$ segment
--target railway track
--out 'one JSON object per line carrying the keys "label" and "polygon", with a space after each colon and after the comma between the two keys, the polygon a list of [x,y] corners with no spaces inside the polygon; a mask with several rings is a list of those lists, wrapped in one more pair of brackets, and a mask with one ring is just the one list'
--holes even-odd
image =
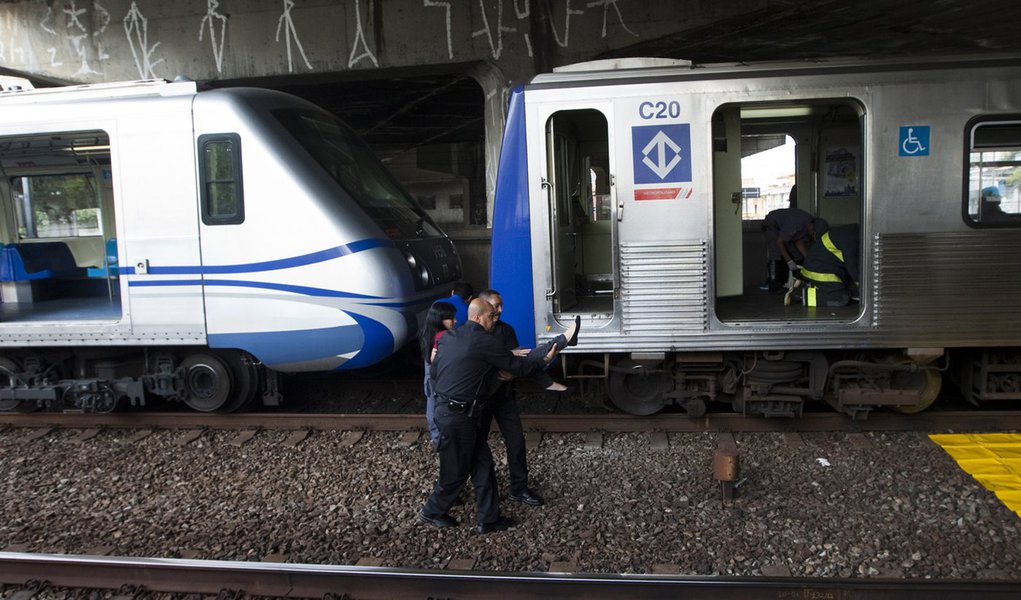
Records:
{"label": "railway track", "polygon": [[[614,414],[604,415],[522,415],[523,423],[527,431],[555,433],[590,432],[708,432],[865,431],[1006,431],[1021,430],[1021,411],[946,411],[909,415],[876,412],[866,420],[858,421],[837,413],[809,413],[798,419],[766,419],[730,413],[711,414],[695,419],[679,415],[663,414],[647,417]],[[85,428],[223,429],[408,431],[425,430],[424,418],[417,414],[300,414],[256,413],[221,415],[194,413],[117,413],[95,414],[43,413],[0,413],[0,426],[21,427]]]}
{"label": "railway track", "polygon": [[218,594],[222,597],[266,596],[296,598],[353,598],[366,599],[419,597],[442,598],[538,598],[545,597],[602,599],[654,599],[670,597],[754,600],[784,598],[876,599],[917,597],[949,600],[1017,598],[1017,583],[967,580],[879,579],[743,577],[739,578],[673,575],[558,573],[507,573],[294,564],[33,554],[0,552],[0,583],[21,586],[27,594],[40,593],[51,588],[83,588],[119,590],[118,597],[133,598],[144,592]]}

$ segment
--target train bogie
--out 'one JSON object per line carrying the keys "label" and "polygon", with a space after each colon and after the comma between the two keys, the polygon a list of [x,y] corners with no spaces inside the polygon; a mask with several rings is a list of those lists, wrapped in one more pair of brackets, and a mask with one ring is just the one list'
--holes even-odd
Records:
{"label": "train bogie", "polygon": [[[523,343],[545,340],[579,315],[584,321],[582,341],[564,360],[568,376],[594,377],[592,365],[600,365],[611,399],[624,411],[647,415],[671,404],[698,416],[705,401],[727,401],[741,412],[771,416],[798,416],[806,402],[822,401],[859,418],[880,407],[907,412],[921,410],[935,399],[943,372],[959,354],[975,366],[965,376],[977,390],[974,398],[1021,398],[1008,376],[996,377],[991,363],[963,349],[1004,348],[1016,356],[1021,330],[1011,301],[1021,290],[1021,181],[1015,175],[1021,168],[1021,59],[1005,57],[990,59],[843,61],[751,65],[619,64],[607,71],[599,64],[576,65],[538,78],[513,92],[496,190],[491,281],[505,295],[504,319],[515,326]],[[829,251],[854,277],[803,270],[779,292],[763,284],[771,246],[762,232],[769,210],[790,207],[805,210],[819,228],[815,250]],[[785,166],[744,160],[791,147]],[[842,299],[826,294],[830,280],[846,291]],[[527,256],[527,266],[507,267],[511,256]],[[842,250],[830,242],[840,234],[851,240]],[[787,192],[796,185],[797,197],[787,204]]]}

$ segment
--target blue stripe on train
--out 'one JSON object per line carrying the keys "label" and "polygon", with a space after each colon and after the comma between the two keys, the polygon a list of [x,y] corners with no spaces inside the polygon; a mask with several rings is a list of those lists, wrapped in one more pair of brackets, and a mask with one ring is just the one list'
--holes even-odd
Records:
{"label": "blue stripe on train", "polygon": [[[152,275],[197,274],[220,274],[258,272],[291,268],[322,262],[376,248],[386,248],[395,246],[394,242],[387,240],[370,238],[331,248],[303,255],[281,259],[261,262],[232,265],[186,266],[153,266],[148,268],[147,272]],[[136,274],[134,266],[124,266],[120,272],[130,275]]]}
{"label": "blue stripe on train", "polygon": [[331,328],[292,331],[210,334],[208,340],[210,348],[235,348],[247,351],[269,367],[315,361],[358,352],[336,370],[354,369],[369,366],[391,355],[394,350],[394,337],[385,325],[361,315],[351,314],[358,324]]}
{"label": "blue stripe on train", "polygon": [[535,347],[535,326],[532,271],[532,253],[527,170],[524,91],[521,85],[512,90],[498,169],[494,206],[490,271],[491,286],[500,292],[504,301],[504,311],[501,319],[513,326],[522,347]]}

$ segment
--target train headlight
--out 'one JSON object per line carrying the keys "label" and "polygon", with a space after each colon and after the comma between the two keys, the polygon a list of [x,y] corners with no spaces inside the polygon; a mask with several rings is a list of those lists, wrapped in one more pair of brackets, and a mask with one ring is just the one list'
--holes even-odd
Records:
{"label": "train headlight", "polygon": [[410,267],[413,271],[417,268],[418,264],[416,259],[414,255],[410,252],[406,252],[405,257]]}
{"label": "train headlight", "polygon": [[431,278],[429,273],[424,264],[419,270],[419,275],[421,283],[423,286],[427,287],[431,285]]}

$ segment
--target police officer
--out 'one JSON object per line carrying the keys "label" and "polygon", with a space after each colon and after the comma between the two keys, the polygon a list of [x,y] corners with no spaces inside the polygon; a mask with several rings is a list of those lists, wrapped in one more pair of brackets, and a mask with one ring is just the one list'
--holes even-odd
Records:
{"label": "police officer", "polygon": [[809,297],[808,306],[836,307],[845,306],[858,297],[858,283],[861,277],[860,258],[859,253],[860,243],[859,239],[860,229],[858,223],[833,227],[820,237],[820,243],[814,244],[809,250],[799,274],[801,278],[815,288],[815,303],[811,298],[812,289],[806,290]]}
{"label": "police officer", "polygon": [[498,337],[490,334],[497,319],[496,310],[486,300],[474,299],[469,306],[467,323],[440,338],[436,357],[431,366],[437,398],[435,420],[441,434],[438,449],[440,461],[439,477],[418,518],[421,522],[443,528],[457,525],[457,521],[447,513],[470,474],[475,490],[477,509],[477,533],[481,534],[507,529],[515,524],[512,520],[500,516],[495,484],[495,473],[491,451],[488,445],[488,420],[486,432],[481,429],[481,406],[472,408],[483,400],[488,380],[501,370],[519,377],[527,376],[544,367],[560,350],[555,346],[545,357],[535,354],[525,357],[517,357],[506,348]]}

